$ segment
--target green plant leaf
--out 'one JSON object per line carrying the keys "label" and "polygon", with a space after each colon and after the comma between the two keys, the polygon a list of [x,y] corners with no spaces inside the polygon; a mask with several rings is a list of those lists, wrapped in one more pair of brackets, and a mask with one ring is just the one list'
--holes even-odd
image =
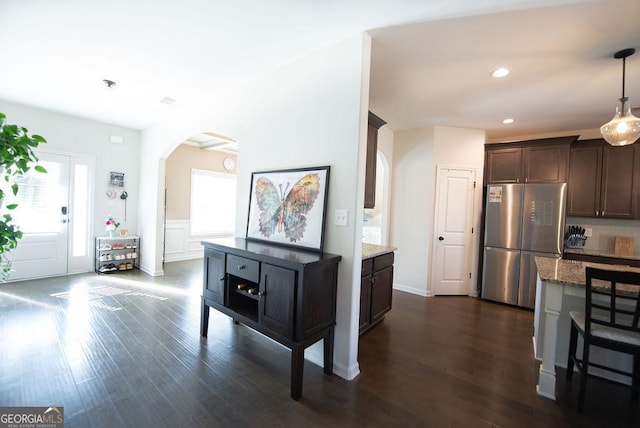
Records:
{"label": "green plant leaf", "polygon": [[[6,124],[6,114],[0,112],[0,171],[0,175],[6,183],[10,183],[13,194],[17,195],[19,188],[19,183],[12,183],[10,178],[25,175],[32,167],[37,171],[43,173],[47,172],[45,168],[36,164],[39,160],[33,149],[42,143],[46,143],[45,139],[39,135],[29,136],[27,128],[12,124]],[[0,281],[6,280],[11,269],[11,262],[7,259],[6,254],[16,247],[23,234],[8,213],[2,213],[0,217]],[[12,210],[16,208],[17,204],[6,204],[5,210]],[[0,189],[0,198],[5,197],[5,192]]]}
{"label": "green plant leaf", "polygon": [[23,172],[28,170],[28,166],[27,159],[23,158],[16,160],[16,163],[19,169],[19,170],[23,171]]}

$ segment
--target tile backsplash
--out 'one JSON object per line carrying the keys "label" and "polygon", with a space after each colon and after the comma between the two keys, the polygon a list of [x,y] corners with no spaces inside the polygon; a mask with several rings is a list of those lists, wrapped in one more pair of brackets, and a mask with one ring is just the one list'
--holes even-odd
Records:
{"label": "tile backsplash", "polygon": [[607,219],[589,218],[567,217],[565,223],[565,231],[568,226],[577,225],[592,229],[592,236],[587,239],[584,247],[585,249],[605,251],[613,253],[615,244],[615,236],[634,237],[634,254],[640,254],[640,220],[629,220]]}

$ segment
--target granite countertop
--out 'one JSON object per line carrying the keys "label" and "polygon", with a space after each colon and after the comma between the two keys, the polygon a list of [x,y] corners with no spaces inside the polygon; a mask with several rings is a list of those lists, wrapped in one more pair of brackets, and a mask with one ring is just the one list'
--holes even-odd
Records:
{"label": "granite countertop", "polygon": [[362,246],[362,260],[371,258],[388,253],[398,250],[396,247],[388,246],[384,246],[380,245],[363,243]]}
{"label": "granite countertop", "polygon": [[[593,267],[608,270],[613,270],[635,272],[640,273],[640,268],[636,268],[620,265],[612,265],[586,262],[566,260],[558,258],[552,258],[536,256],[535,260],[540,280],[581,287],[585,287],[586,282],[585,267]],[[623,289],[623,285],[619,288]]]}
{"label": "granite countertop", "polygon": [[611,251],[599,250],[595,249],[573,248],[565,248],[564,251],[566,253],[588,255],[588,256],[605,257],[621,259],[640,260],[640,255],[636,255],[624,256],[617,255]]}

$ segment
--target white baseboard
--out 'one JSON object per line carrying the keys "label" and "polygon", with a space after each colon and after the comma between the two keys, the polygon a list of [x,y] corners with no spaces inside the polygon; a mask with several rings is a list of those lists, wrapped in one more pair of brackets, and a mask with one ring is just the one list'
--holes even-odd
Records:
{"label": "white baseboard", "polygon": [[345,366],[340,364],[337,364],[334,360],[333,373],[336,375],[346,380],[352,380],[356,378],[360,374],[359,365],[360,364],[356,363],[350,367]]}
{"label": "white baseboard", "polygon": [[393,289],[395,289],[401,291],[406,292],[424,297],[431,297],[427,291],[423,289],[419,289],[414,287],[411,287],[396,283],[393,284]]}
{"label": "white baseboard", "polygon": [[162,276],[164,275],[164,271],[162,269],[156,270],[155,271],[146,267],[141,265],[140,267],[139,265],[139,269],[144,272],[151,276]]}

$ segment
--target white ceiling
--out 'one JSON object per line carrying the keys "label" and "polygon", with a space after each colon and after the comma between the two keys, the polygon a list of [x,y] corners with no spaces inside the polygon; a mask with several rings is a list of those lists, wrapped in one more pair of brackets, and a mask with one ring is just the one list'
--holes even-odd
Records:
{"label": "white ceiling", "polygon": [[[230,86],[275,68],[366,30],[372,34],[371,109],[396,130],[433,125],[485,128],[490,138],[597,127],[612,117],[621,88],[621,62],[612,58],[614,51],[629,47],[640,48],[640,0],[255,0],[109,0],[1,0],[0,5],[0,98],[140,130],[205,105]],[[635,107],[640,104],[640,52],[627,61],[627,94]],[[498,66],[512,67],[512,75],[500,81],[489,78],[489,72]],[[116,88],[108,91],[102,84],[102,79],[116,80]],[[516,123],[507,127],[499,122],[506,116],[515,117]],[[177,100],[172,105],[159,102],[166,97]]]}
{"label": "white ceiling", "polygon": [[[636,0],[606,0],[459,18],[373,30],[370,106],[373,111],[397,129],[442,125],[486,129],[489,139],[507,139],[511,136],[597,128],[612,118],[621,93],[622,77],[622,61],[612,58],[615,52],[628,47],[640,48],[640,1]],[[638,53],[627,59],[626,93],[634,107],[640,105],[640,49]],[[490,72],[499,67],[509,67],[513,73],[502,79],[491,78]],[[500,122],[509,116],[517,121],[511,125],[504,125]]]}

